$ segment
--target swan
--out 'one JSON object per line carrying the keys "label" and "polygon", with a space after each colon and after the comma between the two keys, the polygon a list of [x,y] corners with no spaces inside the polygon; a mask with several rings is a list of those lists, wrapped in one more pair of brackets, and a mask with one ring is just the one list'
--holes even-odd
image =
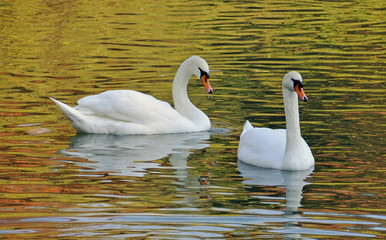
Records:
{"label": "swan", "polygon": [[301,135],[300,129],[298,103],[297,94],[302,101],[307,101],[308,99],[303,89],[303,83],[301,75],[295,71],[291,71],[284,76],[282,86],[286,124],[286,129],[254,128],[247,119],[240,137],[238,152],[238,159],[246,163],[257,166],[267,168],[271,168],[283,170],[305,170],[314,165],[314,158],[310,148]]}
{"label": "swan", "polygon": [[97,95],[91,95],[80,99],[77,106],[73,108],[51,97],[50,98],[63,112],[70,121],[74,128],[81,132],[92,133],[123,135],[152,134],[180,133],[185,132],[208,131],[211,127],[211,123],[207,115],[193,105],[189,99],[187,92],[187,86],[192,74],[201,79],[206,90],[210,95],[213,91],[209,81],[209,67],[207,63],[203,58],[196,56],[191,56],[181,64],[175,76],[172,87],[172,92],[174,103],[174,108],[168,103],[157,99],[152,96],[132,90],[112,90],[101,93]]}

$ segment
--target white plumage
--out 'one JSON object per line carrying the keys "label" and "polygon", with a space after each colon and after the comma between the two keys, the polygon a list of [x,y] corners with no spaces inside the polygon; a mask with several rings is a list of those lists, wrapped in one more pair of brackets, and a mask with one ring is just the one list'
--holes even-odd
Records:
{"label": "white plumage", "polygon": [[209,82],[209,67],[205,60],[197,56],[192,56],[183,62],[177,72],[173,84],[173,97],[175,109],[168,103],[157,99],[152,96],[131,90],[115,90],[107,91],[97,95],[93,95],[82,98],[78,102],[78,106],[73,108],[53,98],[51,98],[67,117],[73,126],[80,132],[124,135],[139,134],[158,134],[188,132],[205,131],[210,129],[211,125],[209,118],[200,110],[190,102],[187,92],[187,86],[191,76],[195,75],[201,79],[208,94],[213,92]]}
{"label": "white plumage", "polygon": [[286,123],[286,129],[254,128],[248,121],[245,123],[243,131],[240,137],[240,141],[238,151],[238,158],[242,161],[246,163],[261,167],[285,170],[303,170],[308,169],[314,165],[314,158],[308,145],[302,137],[300,131],[298,103],[297,97],[299,96],[303,101],[307,101],[308,99],[303,90],[303,84],[301,76],[298,72],[292,71],[283,76],[283,96],[285,109]]}

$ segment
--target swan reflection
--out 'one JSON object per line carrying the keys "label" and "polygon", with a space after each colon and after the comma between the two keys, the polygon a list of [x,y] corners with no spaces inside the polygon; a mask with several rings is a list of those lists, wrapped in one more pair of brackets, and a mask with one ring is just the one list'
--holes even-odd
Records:
{"label": "swan reflection", "polygon": [[284,210],[284,214],[287,219],[283,228],[270,231],[280,233],[281,233],[290,238],[297,238],[301,235],[295,232],[298,228],[298,223],[297,219],[301,218],[300,214],[297,212],[299,207],[301,206],[302,192],[304,186],[310,183],[304,182],[313,173],[314,167],[304,170],[293,171],[273,169],[263,168],[258,167],[238,161],[238,169],[241,175],[245,180],[242,182],[246,185],[275,186],[281,187],[284,186],[286,190],[286,209]]}
{"label": "swan reflection", "polygon": [[242,177],[246,179],[242,182],[246,185],[275,186],[285,187],[286,191],[285,200],[286,198],[286,209],[284,210],[285,222],[284,227],[271,230],[269,231],[282,234],[289,239],[296,239],[301,237],[301,234],[297,233],[299,227],[298,221],[301,216],[297,211],[301,204],[303,187],[309,183],[303,181],[310,176],[314,170],[314,166],[306,170],[294,171],[279,170],[277,169],[261,168],[238,161],[239,165],[238,169]]}
{"label": "swan reflection", "polygon": [[302,192],[303,187],[309,183],[303,181],[307,178],[313,173],[314,167],[304,170],[293,171],[273,169],[263,168],[258,167],[238,161],[238,169],[242,177],[246,179],[242,182],[247,185],[279,186],[285,186],[286,192],[286,212],[296,212],[299,206],[301,206]]}
{"label": "swan reflection", "polygon": [[97,134],[85,134],[79,133],[70,139],[70,149],[60,150],[59,153],[72,157],[78,157],[90,160],[86,162],[77,162],[78,165],[92,171],[108,171],[112,175],[119,175],[141,177],[145,175],[146,169],[153,168],[161,168],[160,164],[153,161],[166,157],[170,155],[169,160],[178,175],[187,175],[183,172],[187,167],[187,159],[190,154],[192,149],[203,149],[210,145],[205,141],[210,138],[210,132],[196,132],[194,133],[155,135],[128,135],[124,136]]}

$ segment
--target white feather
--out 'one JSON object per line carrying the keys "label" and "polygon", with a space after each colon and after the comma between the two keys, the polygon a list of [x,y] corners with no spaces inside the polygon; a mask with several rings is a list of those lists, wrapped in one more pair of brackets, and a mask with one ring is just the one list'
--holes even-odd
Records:
{"label": "white feather", "polygon": [[[200,78],[200,69],[209,72],[209,68],[205,60],[196,56],[192,56],[182,63],[175,77],[173,84],[174,105],[178,106],[177,110],[171,107],[169,103],[157,99],[152,96],[131,90],[115,90],[107,91],[97,95],[93,95],[82,98],[78,102],[78,106],[73,108],[53,98],[51,98],[68,118],[73,126],[80,132],[93,133],[99,133],[123,135],[138,134],[157,134],[187,132],[205,131],[210,129],[211,125],[208,117],[191,103],[187,94],[187,85],[191,76],[195,75]],[[213,92],[208,82],[208,91]]]}

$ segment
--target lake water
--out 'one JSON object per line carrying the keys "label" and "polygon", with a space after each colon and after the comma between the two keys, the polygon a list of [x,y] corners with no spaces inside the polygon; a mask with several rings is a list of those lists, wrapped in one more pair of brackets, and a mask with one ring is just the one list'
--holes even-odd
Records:
{"label": "lake water", "polygon": [[[70,1],[5,1],[0,2],[0,117],[0,239],[74,239],[257,239],[261,238],[348,239],[382,239],[386,236],[385,191],[385,108],[386,10],[384,1],[233,1]],[[120,136],[77,134],[68,121],[48,97],[52,96],[72,106],[82,97],[113,89],[131,89],[150,94],[162,100],[171,102],[171,82],[180,63],[191,55],[200,55],[209,63],[214,94],[209,98],[198,80],[192,78],[188,89],[191,100],[211,118],[213,129],[209,132],[155,136]],[[285,128],[281,89],[282,76],[292,69],[302,74],[309,102],[299,102],[302,134],[312,149],[316,162],[314,170],[290,172],[256,168],[238,162],[236,155],[241,130],[247,118],[256,126]]]}

